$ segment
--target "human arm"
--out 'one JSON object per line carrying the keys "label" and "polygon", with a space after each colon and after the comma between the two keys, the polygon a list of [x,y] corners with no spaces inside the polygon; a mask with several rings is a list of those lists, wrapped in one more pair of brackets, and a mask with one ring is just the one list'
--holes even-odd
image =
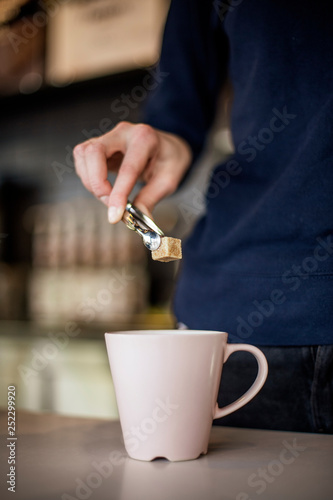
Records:
{"label": "human arm", "polygon": [[[143,121],[151,126],[141,124],[135,125],[124,122],[120,123],[110,132],[99,138],[88,141],[76,147],[74,153],[77,172],[87,188],[110,208],[110,221],[116,222],[120,219],[128,197],[137,180],[141,179],[146,183],[134,201],[143,211],[151,212],[155,204],[165,196],[175,191],[192,163],[199,155],[205,141],[206,135],[215,116],[217,97],[226,72],[226,46],[218,16],[214,10],[211,2],[200,0],[172,0],[166,25],[160,62],[155,75],[152,73],[155,88],[146,107]],[[119,172],[112,188],[107,178],[108,170]]]}

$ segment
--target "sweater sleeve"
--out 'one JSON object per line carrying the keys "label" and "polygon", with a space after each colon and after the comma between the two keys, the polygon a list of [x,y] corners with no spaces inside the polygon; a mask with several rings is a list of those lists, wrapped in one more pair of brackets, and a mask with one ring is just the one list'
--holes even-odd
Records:
{"label": "sweater sleeve", "polygon": [[204,145],[207,133],[214,119],[219,91],[226,77],[228,53],[228,43],[218,16],[211,0],[172,0],[164,31],[163,41],[160,59],[156,72],[156,87],[150,96],[144,110],[143,121],[160,130],[177,134],[186,140],[192,149],[194,162],[199,155]]}

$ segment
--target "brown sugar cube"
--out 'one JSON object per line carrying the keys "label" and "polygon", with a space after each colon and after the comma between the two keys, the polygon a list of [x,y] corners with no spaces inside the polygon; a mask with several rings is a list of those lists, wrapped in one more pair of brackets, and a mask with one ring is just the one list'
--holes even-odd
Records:
{"label": "brown sugar cube", "polygon": [[158,249],[151,252],[152,258],[154,260],[164,262],[169,262],[174,260],[178,260],[182,258],[181,240],[176,238],[168,237],[161,237],[161,243]]}

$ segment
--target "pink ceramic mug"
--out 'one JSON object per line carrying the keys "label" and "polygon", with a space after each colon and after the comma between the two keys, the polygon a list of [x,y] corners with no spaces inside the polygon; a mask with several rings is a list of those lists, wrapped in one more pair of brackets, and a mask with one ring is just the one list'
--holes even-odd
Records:
{"label": "pink ceramic mug", "polygon": [[[105,338],[126,450],[129,456],[135,459],[150,461],[158,457],[164,457],[171,461],[189,460],[194,459],[207,452],[210,432],[213,419],[222,417],[240,408],[250,401],[261,389],[266,379],[268,371],[266,358],[258,348],[245,344],[227,344],[228,334],[224,332],[189,330],[148,330],[106,333]],[[216,404],[223,364],[232,353],[237,351],[248,351],[254,355],[258,363],[258,374],[253,384],[245,394],[233,403],[220,409]]]}

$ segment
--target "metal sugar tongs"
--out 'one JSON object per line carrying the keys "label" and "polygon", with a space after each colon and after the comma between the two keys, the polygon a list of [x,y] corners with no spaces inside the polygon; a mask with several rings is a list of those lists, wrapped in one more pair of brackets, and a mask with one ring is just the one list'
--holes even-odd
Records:
{"label": "metal sugar tongs", "polygon": [[128,202],[125,209],[122,219],[128,228],[135,231],[140,234],[143,240],[143,244],[151,251],[157,250],[161,243],[161,239],[164,235],[163,231],[154,223],[154,221],[142,212],[130,202]]}

